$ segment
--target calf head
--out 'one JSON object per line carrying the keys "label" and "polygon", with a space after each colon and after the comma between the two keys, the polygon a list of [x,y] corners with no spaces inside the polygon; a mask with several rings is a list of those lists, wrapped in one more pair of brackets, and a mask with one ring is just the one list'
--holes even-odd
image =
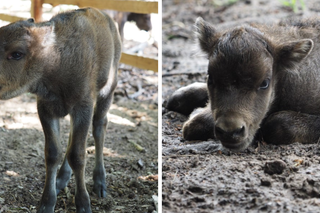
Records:
{"label": "calf head", "polygon": [[252,141],[263,119],[266,115],[271,106],[275,96],[275,86],[277,82],[277,77],[280,73],[292,68],[308,55],[311,51],[313,47],[313,41],[309,39],[281,43],[277,43],[268,38],[260,29],[247,25],[222,32],[217,31],[214,27],[202,20],[202,18],[198,18],[196,22],[196,31],[200,44],[201,49],[207,54],[209,60],[207,84],[208,88],[212,115],[215,122],[214,130],[216,138],[220,140],[225,147],[236,152],[247,148]]}
{"label": "calf head", "polygon": [[46,57],[52,50],[54,39],[53,27],[49,26],[35,27],[33,19],[28,19],[30,20],[16,22],[0,28],[0,99],[9,99],[19,95],[31,89],[31,87],[41,76],[45,65],[47,70],[50,69],[50,65],[55,63],[47,63],[48,60],[56,60],[56,57]]}

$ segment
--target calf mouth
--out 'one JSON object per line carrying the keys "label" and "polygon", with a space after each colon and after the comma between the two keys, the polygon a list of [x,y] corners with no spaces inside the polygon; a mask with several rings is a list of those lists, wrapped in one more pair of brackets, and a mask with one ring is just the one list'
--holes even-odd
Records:
{"label": "calf mouth", "polygon": [[253,141],[249,138],[245,138],[245,139],[239,141],[237,140],[232,139],[226,140],[220,140],[220,141],[223,146],[224,147],[233,152],[237,152],[245,150],[251,143]]}

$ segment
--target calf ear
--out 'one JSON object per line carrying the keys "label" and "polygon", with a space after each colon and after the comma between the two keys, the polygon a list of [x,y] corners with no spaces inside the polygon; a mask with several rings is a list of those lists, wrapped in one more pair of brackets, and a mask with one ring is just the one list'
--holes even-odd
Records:
{"label": "calf ear", "polygon": [[52,26],[48,26],[34,27],[30,28],[31,35],[36,39],[37,43],[42,45],[44,47],[52,46],[55,42],[55,39],[54,26],[50,25]]}
{"label": "calf ear", "polygon": [[26,20],[29,22],[34,23],[35,22],[34,18],[30,18]]}
{"label": "calf ear", "polygon": [[195,25],[196,29],[195,31],[198,41],[199,39],[200,46],[203,51],[209,55],[211,55],[213,51],[213,48],[215,44],[220,36],[220,35],[212,25],[206,22],[200,17],[199,16],[196,20]]}
{"label": "calf ear", "polygon": [[279,60],[282,65],[288,68],[290,68],[294,67],[294,65],[298,63],[309,55],[313,48],[314,44],[314,42],[310,39],[304,39],[299,41],[289,42],[284,44],[280,46],[279,52]]}

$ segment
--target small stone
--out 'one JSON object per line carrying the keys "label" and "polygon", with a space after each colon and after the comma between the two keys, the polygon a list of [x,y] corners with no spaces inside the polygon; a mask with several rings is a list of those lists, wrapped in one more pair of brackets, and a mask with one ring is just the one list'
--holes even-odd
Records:
{"label": "small stone", "polygon": [[280,160],[274,160],[276,161],[267,162],[265,163],[264,172],[270,175],[277,174],[282,174],[285,169],[286,169],[287,165],[284,161]]}
{"label": "small stone", "polygon": [[267,187],[271,186],[271,181],[267,178],[261,178],[261,186],[267,186]]}

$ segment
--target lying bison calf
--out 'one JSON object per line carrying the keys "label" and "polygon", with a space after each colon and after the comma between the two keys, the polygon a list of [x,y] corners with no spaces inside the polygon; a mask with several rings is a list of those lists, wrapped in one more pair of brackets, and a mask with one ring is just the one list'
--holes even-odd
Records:
{"label": "lying bison calf", "polygon": [[[75,201],[77,212],[91,212],[90,201],[85,182],[85,159],[86,141],[90,124],[92,121],[96,150],[96,164],[93,172],[94,192],[100,197],[106,197],[105,172],[102,153],[107,121],[106,114],[112,101],[113,93],[117,83],[117,73],[118,63],[121,53],[121,44],[119,35],[114,23],[108,16],[92,8],[88,8],[59,14],[53,17],[50,21],[36,24],[32,19],[25,21],[19,21],[0,28],[0,99],[7,99],[17,96],[25,92],[30,92],[37,95],[37,104],[38,112],[45,136],[45,147],[46,177],[44,189],[38,213],[53,213],[58,193],[68,184],[73,169],[76,185]],[[69,114],[71,118],[71,129],[67,152],[56,179],[57,168],[61,158],[59,119]]]}
{"label": "lying bison calf", "polygon": [[207,55],[209,60],[207,81],[206,85],[207,91],[203,90],[205,84],[190,87],[188,92],[175,92],[167,104],[173,109],[180,111],[184,107],[180,104],[193,102],[190,95],[198,93],[197,97],[208,97],[200,100],[209,102],[207,107],[194,113],[184,125],[183,134],[186,140],[206,139],[212,137],[220,140],[223,146],[234,151],[239,151],[247,148],[254,139],[261,139],[269,143],[280,144],[289,144],[294,142],[311,143],[318,142],[320,135],[320,37],[320,19],[311,19],[300,21],[292,21],[283,22],[278,25],[267,26],[261,25],[245,25],[224,31],[220,31],[199,17],[196,22],[196,32],[201,48]]}

